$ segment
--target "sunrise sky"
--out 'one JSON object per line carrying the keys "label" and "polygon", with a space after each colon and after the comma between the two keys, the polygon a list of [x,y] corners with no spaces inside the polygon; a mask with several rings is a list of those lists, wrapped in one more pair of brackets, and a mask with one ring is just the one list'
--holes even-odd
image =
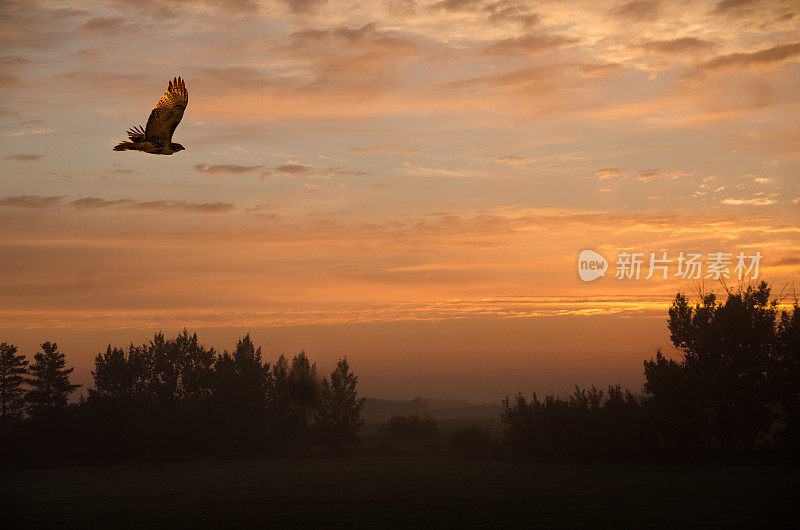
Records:
{"label": "sunrise sky", "polygon": [[[155,330],[195,329],[206,344],[230,349],[239,333],[250,331],[268,359],[305,348],[326,370],[337,356],[349,354],[367,395],[452,397],[489,400],[517,390],[563,391],[573,383],[641,385],[641,360],[668,346],[665,309],[677,290],[692,290],[694,283],[685,279],[615,280],[613,259],[620,252],[761,252],[760,275],[780,288],[800,280],[800,12],[792,0],[518,2],[513,0],[376,1],[294,0],[274,1],[2,1],[0,15],[0,335],[30,355],[41,340],[57,340],[75,366],[77,382],[89,382],[89,361],[108,342],[142,341]],[[111,151],[128,127],[144,123],[170,78],[185,78],[190,103],[173,139],[187,149],[170,157]],[[587,284],[577,277],[577,257],[582,249],[595,249],[613,262],[606,277]]]}

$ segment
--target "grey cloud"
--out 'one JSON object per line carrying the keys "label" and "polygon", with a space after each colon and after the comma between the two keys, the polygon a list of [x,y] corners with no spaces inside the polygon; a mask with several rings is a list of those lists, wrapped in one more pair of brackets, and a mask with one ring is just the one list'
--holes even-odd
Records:
{"label": "grey cloud", "polygon": [[402,16],[411,15],[416,13],[416,0],[384,0],[384,4],[389,12],[396,16]]}
{"label": "grey cloud", "polygon": [[34,154],[18,153],[20,154],[15,154],[4,157],[3,160],[18,161],[37,161],[42,159],[44,155],[38,154]]}
{"label": "grey cloud", "polygon": [[299,176],[308,174],[310,170],[310,166],[305,165],[301,164],[287,164],[276,167],[275,170],[282,173]]}
{"label": "grey cloud", "polygon": [[712,11],[715,14],[727,14],[733,11],[738,11],[742,8],[747,7],[760,1],[758,0],[722,0],[717,3]]}
{"label": "grey cloud", "polygon": [[750,53],[735,53],[719,56],[707,62],[702,64],[700,68],[704,70],[716,70],[733,66],[748,66],[773,63],[783,61],[798,55],[800,55],[800,42],[775,46],[770,48]]}
{"label": "grey cloud", "polygon": [[538,13],[530,12],[526,4],[522,3],[511,2],[507,0],[502,0],[489,4],[484,7],[484,11],[488,13],[490,22],[511,22],[521,24],[522,26],[529,27],[536,25],[542,20]]}
{"label": "grey cloud", "polygon": [[374,50],[378,49],[398,51],[408,51],[412,53],[416,50],[416,43],[412,40],[400,37],[394,36],[393,32],[379,29],[376,22],[372,22],[359,27],[339,26],[327,29],[307,29],[298,31],[292,34],[293,47],[301,49],[311,44],[320,44],[327,45],[337,40],[346,43],[351,47],[360,50]]}
{"label": "grey cloud", "polygon": [[96,17],[89,20],[80,26],[80,29],[85,32],[91,34],[114,34],[122,30],[125,25],[125,18],[121,17]]}
{"label": "grey cloud", "polygon": [[416,54],[418,43],[395,32],[379,29],[374,22],[358,27],[341,26],[325,29],[307,29],[295,32],[284,49],[305,61],[311,60],[316,74],[311,80],[304,79],[301,86],[289,88],[294,94],[299,90],[317,92],[327,95],[339,92],[351,97],[371,96],[394,89],[400,81],[399,73],[403,63]]}
{"label": "grey cloud", "polygon": [[293,13],[303,14],[312,13],[322,6],[327,3],[327,0],[284,0],[284,1]]}
{"label": "grey cloud", "polygon": [[200,203],[184,201],[148,201],[146,202],[137,202],[130,205],[129,209],[140,210],[170,211],[209,213],[227,213],[232,211],[236,208],[233,204],[219,201],[204,203]]}
{"label": "grey cloud", "polygon": [[129,199],[108,200],[94,197],[88,197],[71,201],[70,205],[79,210],[94,209],[125,206],[129,204],[133,201]]}
{"label": "grey cloud", "polygon": [[528,4],[515,0],[502,0],[484,3],[484,0],[443,0],[432,5],[430,9],[440,11],[486,13],[490,22],[507,22],[516,23],[529,28],[539,23],[541,18],[537,13],[531,12]]}
{"label": "grey cloud", "polygon": [[[235,210],[234,204],[219,201],[204,203],[180,200],[176,201],[157,200],[149,201],[142,201],[131,199],[106,199],[95,197],[86,197],[70,201],[69,205],[77,210],[110,209],[150,211],[165,211],[211,213],[226,213]],[[64,196],[58,196],[21,195],[23,196],[11,196],[0,199],[0,207],[4,206],[38,210],[42,210],[58,208],[64,203]]]}
{"label": "grey cloud", "polygon": [[58,47],[66,40],[72,37],[73,33],[69,23],[83,16],[83,11],[61,6],[57,3],[49,4],[41,4],[25,1],[8,1],[1,4],[2,10],[0,17],[0,49],[53,49]]}
{"label": "grey cloud", "polygon": [[683,75],[682,80],[698,80],[703,79],[711,72],[735,68],[744,68],[779,63],[800,55],[800,42],[791,44],[779,45],[766,49],[749,53],[741,52],[718,56],[697,66]]}
{"label": "grey cloud", "polygon": [[189,212],[208,213],[226,213],[235,210],[234,204],[219,201],[204,203],[180,200],[176,201],[159,200],[145,201],[140,201],[132,199],[105,199],[94,197],[86,197],[69,202],[77,210],[107,209],[118,209],[140,211]]}
{"label": "grey cloud", "polygon": [[569,44],[577,42],[578,39],[559,35],[537,34],[529,34],[521,37],[505,39],[497,42],[487,48],[484,53],[488,55],[508,55],[519,54],[536,55]]}
{"label": "grey cloud", "polygon": [[481,0],[443,0],[431,6],[434,9],[448,11],[459,11],[468,10],[481,4]]}
{"label": "grey cloud", "polygon": [[641,48],[651,51],[668,54],[674,54],[689,53],[711,49],[716,46],[713,42],[701,39],[688,37],[680,38],[666,40],[646,41],[641,44]]}
{"label": "grey cloud", "polygon": [[0,206],[22,208],[40,210],[48,209],[57,207],[61,204],[63,197],[59,196],[19,195],[21,196],[11,196],[0,199]]}
{"label": "grey cloud", "polygon": [[618,6],[609,11],[611,15],[616,17],[637,20],[654,20],[658,17],[659,5],[659,0],[635,0]]}

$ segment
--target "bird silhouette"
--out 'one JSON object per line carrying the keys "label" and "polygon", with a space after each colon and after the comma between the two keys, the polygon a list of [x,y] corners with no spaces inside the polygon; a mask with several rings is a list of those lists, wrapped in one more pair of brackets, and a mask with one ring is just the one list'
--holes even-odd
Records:
{"label": "bird silhouette", "polygon": [[172,142],[172,136],[182,118],[188,102],[188,94],[183,79],[179,76],[169,82],[169,86],[152,111],[145,127],[135,126],[126,131],[130,141],[122,141],[113,148],[116,151],[132,150],[144,152],[150,154],[171,155],[186,148],[180,144]]}

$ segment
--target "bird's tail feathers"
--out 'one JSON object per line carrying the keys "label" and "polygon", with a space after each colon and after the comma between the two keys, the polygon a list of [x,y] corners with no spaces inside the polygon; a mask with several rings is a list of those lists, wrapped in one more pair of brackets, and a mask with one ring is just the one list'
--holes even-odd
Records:
{"label": "bird's tail feathers", "polygon": [[120,142],[112,149],[115,151],[124,151],[130,149],[131,149],[136,145],[132,142]]}

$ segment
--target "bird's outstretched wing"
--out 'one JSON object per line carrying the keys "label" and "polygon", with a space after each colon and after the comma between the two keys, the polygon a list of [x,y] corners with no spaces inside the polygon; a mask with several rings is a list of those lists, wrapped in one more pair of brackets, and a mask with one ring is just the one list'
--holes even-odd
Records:
{"label": "bird's outstretched wing", "polygon": [[145,133],[144,129],[140,126],[135,126],[128,129],[126,132],[131,142],[139,142],[144,141]]}
{"label": "bird's outstretched wing", "polygon": [[170,81],[168,88],[151,113],[145,128],[145,140],[150,142],[154,145],[168,145],[171,141],[174,132],[181,120],[185,109],[188,103],[188,94],[183,80],[178,77]]}

